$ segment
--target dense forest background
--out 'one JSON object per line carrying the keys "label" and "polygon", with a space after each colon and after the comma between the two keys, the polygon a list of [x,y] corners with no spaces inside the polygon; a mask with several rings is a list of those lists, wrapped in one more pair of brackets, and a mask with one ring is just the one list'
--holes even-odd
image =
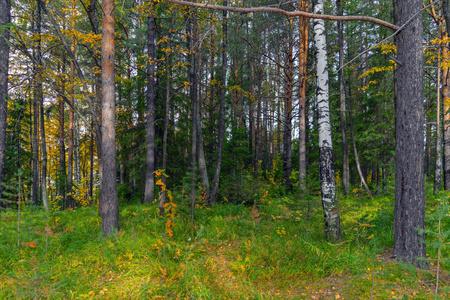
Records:
{"label": "dense forest background", "polygon": [[[186,291],[153,291],[159,295],[176,298],[191,295],[195,280],[187,274],[189,256],[203,246],[201,239],[214,239],[207,226],[229,226],[225,239],[234,241],[237,219],[251,218],[248,227],[238,225],[252,236],[252,245],[236,242],[237,249],[257,247],[255,239],[273,233],[278,240],[303,231],[297,242],[325,261],[334,248],[321,249],[313,243],[315,233],[323,243],[339,242],[370,251],[360,260],[375,264],[376,252],[390,260],[387,250],[393,243],[394,206],[395,189],[399,140],[396,134],[396,69],[411,62],[399,60],[395,39],[400,31],[392,0],[360,1],[198,1],[223,7],[215,9],[189,7],[166,1],[125,0],[121,1],[67,0],[44,1],[12,0],[11,5],[11,23],[1,29],[10,31],[6,145],[0,216],[5,239],[29,256],[30,268],[36,272],[41,261],[31,251],[37,246],[32,237],[19,228],[22,221],[45,227],[45,256],[48,251],[49,238],[73,233],[78,218],[64,213],[76,213],[97,233],[99,222],[89,219],[97,214],[102,218],[102,235],[132,231],[144,241],[140,226],[149,226],[163,235],[152,241],[163,279],[170,278],[168,264],[172,264],[172,274],[185,272]],[[438,237],[427,231],[427,238],[433,241],[430,251],[439,260],[447,242],[441,235],[441,219],[448,218],[447,192],[450,188],[450,82],[446,14],[448,1],[415,2],[423,20],[423,96],[420,101],[424,126],[417,138],[422,141],[423,172],[428,216],[440,225]],[[370,16],[396,25],[386,26],[364,20],[326,21],[263,11],[243,12],[238,10],[253,7],[339,16]],[[422,268],[431,264],[415,258],[425,256],[424,226],[410,225],[408,230],[417,235],[417,252],[406,254],[394,247],[394,256]],[[193,240],[180,248],[187,252],[184,269],[175,263],[181,254],[172,238]],[[46,295],[31,278],[21,297]],[[320,59],[320,36],[326,37],[324,59]],[[87,298],[107,294],[99,286],[93,294],[83,291]],[[238,264],[231,269],[248,279],[259,272],[244,275]],[[219,297],[211,292],[197,292],[197,298]],[[321,273],[311,275],[322,279],[330,274],[325,266]],[[415,295],[419,291],[402,289],[399,295]],[[230,224],[213,216],[230,214]],[[424,191],[411,195],[423,204]],[[7,257],[10,272],[18,258]],[[439,298],[438,283],[429,288]],[[330,135],[325,144],[323,136],[328,127]],[[262,260],[269,254],[252,252]],[[92,233],[82,231],[79,238],[84,239]],[[228,291],[223,297],[242,297]],[[419,112],[411,105],[411,119]],[[280,295],[271,297],[289,298],[286,290]],[[5,238],[15,229],[18,237]],[[437,276],[444,263],[437,263]],[[11,227],[18,216],[18,228]],[[114,13],[108,16],[107,3]],[[372,299],[374,282],[369,288]]]}

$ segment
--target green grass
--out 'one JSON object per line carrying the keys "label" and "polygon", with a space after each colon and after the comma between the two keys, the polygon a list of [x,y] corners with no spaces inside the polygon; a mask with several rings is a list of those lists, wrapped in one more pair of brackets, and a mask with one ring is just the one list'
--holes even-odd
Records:
{"label": "green grass", "polygon": [[[279,198],[268,195],[260,206],[257,215],[250,205],[220,204],[210,209],[200,208],[195,211],[195,225],[190,224],[186,200],[174,199],[178,206],[174,220],[173,238],[165,233],[165,219],[158,216],[157,204],[123,206],[120,211],[120,231],[118,235],[108,238],[101,237],[101,222],[95,207],[79,208],[74,211],[54,211],[47,213],[41,210],[24,209],[21,218],[20,248],[17,247],[17,212],[2,212],[0,223],[0,299],[159,299],[314,299],[369,299],[373,288],[373,299],[434,299],[436,268],[433,259],[437,258],[437,250],[429,247],[430,265],[429,270],[420,270],[391,259],[394,199],[384,196],[369,200],[354,196],[340,199],[341,226],[345,237],[337,244],[327,242],[324,237],[322,210],[319,198],[310,196],[300,199],[293,196]],[[448,264],[444,261],[438,299],[450,298]],[[427,210],[436,209],[436,200],[428,200]],[[448,250],[444,245],[442,257],[450,257]],[[450,226],[448,218],[442,221],[443,229]],[[428,226],[433,229],[437,222],[430,220]]]}

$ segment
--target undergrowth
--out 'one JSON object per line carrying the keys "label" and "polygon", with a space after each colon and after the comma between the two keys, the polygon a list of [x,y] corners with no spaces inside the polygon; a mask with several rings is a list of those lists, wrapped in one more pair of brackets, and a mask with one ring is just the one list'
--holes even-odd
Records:
{"label": "undergrowth", "polygon": [[[191,224],[186,200],[176,195],[173,201],[179,206],[173,219],[172,236],[167,234],[166,219],[161,217],[156,203],[149,205],[127,205],[120,209],[120,231],[118,235],[108,238],[101,237],[101,222],[95,207],[85,207],[70,211],[53,211],[48,213],[42,210],[23,209],[21,213],[21,231],[18,242],[16,211],[3,212],[0,225],[0,299],[219,299],[369,299],[372,294],[372,299],[449,299],[448,261],[441,261],[439,295],[434,295],[437,249],[429,246],[430,268],[424,271],[391,259],[394,201],[392,197],[382,196],[370,200],[355,196],[340,199],[341,226],[344,237],[338,244],[329,243],[324,236],[322,210],[320,200],[317,196],[300,197],[292,195],[281,197],[259,191],[259,198],[252,207],[241,204],[222,203],[211,208],[200,204],[195,212],[195,224]],[[436,210],[439,199],[430,198],[427,203],[428,211]],[[445,239],[440,250],[442,257],[450,257]],[[450,226],[447,213],[441,222],[444,230]],[[435,228],[436,220],[429,220],[428,228]]]}

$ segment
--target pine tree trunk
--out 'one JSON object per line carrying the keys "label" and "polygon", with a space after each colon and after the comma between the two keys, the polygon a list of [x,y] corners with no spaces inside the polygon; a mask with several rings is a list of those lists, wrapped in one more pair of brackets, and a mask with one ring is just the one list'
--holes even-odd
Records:
{"label": "pine tree trunk", "polygon": [[102,235],[107,236],[118,232],[119,228],[119,216],[117,186],[117,178],[115,131],[115,91],[114,52],[115,48],[114,29],[114,0],[103,0],[102,5],[103,12],[102,29],[102,130],[102,149],[103,161],[102,196],[102,207],[101,211],[102,215]]}
{"label": "pine tree trunk", "polygon": [[[227,65],[227,12],[223,10],[223,21],[222,25],[223,31],[222,54],[221,80],[220,87],[219,119],[218,145],[216,163],[214,173],[213,187],[211,193],[210,204],[215,205],[217,201],[218,191],[219,185],[221,164],[222,162],[223,146],[225,131],[225,90],[226,81]],[[227,6],[227,1],[224,1],[223,5]]]}
{"label": "pine tree trunk", "polygon": [[293,85],[293,65],[294,61],[293,52],[293,20],[291,17],[289,20],[289,36],[287,37],[286,54],[286,63],[284,72],[285,76],[284,80],[285,88],[284,106],[283,127],[283,180],[288,190],[292,190],[292,185],[290,177],[292,170],[292,107]]}
{"label": "pine tree trunk", "polygon": [[[9,37],[10,33],[8,28],[6,28],[0,32],[0,198],[2,198],[3,190],[3,183],[6,152],[6,142],[7,120],[7,109],[8,87],[8,78],[9,56]],[[10,23],[10,9],[11,7],[10,0],[0,0],[0,27]],[[0,201],[0,208],[2,205],[1,199]]]}
{"label": "pine tree trunk", "polygon": [[[341,236],[340,223],[335,186],[335,178],[333,162],[333,153],[331,133],[331,127],[329,105],[329,96],[327,54],[325,27],[324,21],[319,19],[313,19],[314,40],[316,51],[315,59],[316,57],[317,95],[317,108],[319,140],[319,160],[320,168],[319,173],[321,184],[321,192],[325,223],[325,229],[327,238],[331,240],[338,240]],[[323,14],[323,0],[313,0],[313,11],[317,14]]]}
{"label": "pine tree trunk", "polygon": [[[154,201],[154,193],[155,177],[153,173],[155,170],[155,115],[156,89],[156,46],[155,42],[156,34],[156,28],[153,6],[151,12],[148,18],[148,34],[147,38],[148,56],[149,63],[147,65],[147,113],[146,136],[146,169],[145,180],[144,203],[150,203]],[[150,6],[154,5],[152,0]]]}
{"label": "pine tree trunk", "polygon": [[426,258],[426,251],[424,234],[417,231],[424,228],[425,209],[424,204],[423,135],[423,62],[422,43],[423,34],[422,15],[420,11],[422,7],[422,1],[416,0],[397,0],[394,5],[394,23],[399,26],[409,22],[407,26],[395,36],[395,43],[397,47],[397,66],[394,72],[395,95],[396,137],[396,177],[394,232],[394,255],[399,259],[422,267],[426,265],[424,261],[417,258]]}
{"label": "pine tree trunk", "polygon": [[[306,99],[306,81],[307,73],[306,75],[308,48],[308,35],[309,19],[303,17],[299,17],[299,34],[300,38],[299,53],[299,77],[300,81],[299,114],[299,185],[302,190],[306,189],[306,185],[305,181],[307,164],[306,159]],[[299,9],[302,11],[308,11],[309,4],[309,0],[305,0],[299,2]]]}

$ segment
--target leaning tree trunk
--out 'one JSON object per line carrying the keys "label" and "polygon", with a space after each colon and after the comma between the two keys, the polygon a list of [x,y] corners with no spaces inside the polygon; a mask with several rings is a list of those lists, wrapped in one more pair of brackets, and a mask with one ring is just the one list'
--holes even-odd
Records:
{"label": "leaning tree trunk", "polygon": [[103,0],[102,5],[103,10],[102,33],[102,97],[102,152],[103,158],[102,207],[101,211],[102,221],[102,235],[107,236],[119,231],[119,216],[116,174],[117,167],[116,164],[115,124],[115,91],[114,52],[115,48],[114,29],[114,0]]}
{"label": "leaning tree trunk", "polygon": [[[0,200],[2,198],[3,186],[4,170],[6,154],[6,140],[7,118],[8,77],[9,57],[9,29],[6,28],[1,31],[0,39]],[[11,7],[10,0],[0,0],[0,27],[10,23],[10,9]],[[0,201],[0,207],[4,204]]]}
{"label": "leaning tree trunk", "polygon": [[[333,153],[331,133],[331,127],[329,107],[329,94],[328,77],[327,54],[327,50],[324,20],[314,19],[313,21],[314,39],[316,51],[315,55],[316,63],[317,89],[316,93],[317,101],[317,108],[319,143],[319,155],[321,191],[325,222],[325,229],[327,238],[331,240],[336,240],[340,238],[341,234],[337,198],[335,188],[335,178],[333,162]],[[323,0],[313,0],[313,9],[315,14],[323,14]]]}
{"label": "leaning tree trunk", "polygon": [[415,0],[396,0],[394,7],[394,23],[400,26],[409,21],[408,25],[394,37],[397,48],[397,66],[394,73],[395,95],[396,137],[396,172],[395,179],[396,183],[395,200],[394,235],[394,255],[400,260],[413,263],[419,266],[424,266],[426,262],[417,259],[426,257],[425,236],[419,230],[424,229],[425,208],[424,203],[424,188],[423,151],[424,147],[423,132],[423,58],[422,47],[423,29],[421,8],[423,1]]}
{"label": "leaning tree trunk", "polygon": [[[154,192],[155,178],[153,173],[155,168],[155,112],[156,90],[156,49],[155,38],[156,34],[155,29],[155,21],[153,8],[148,18],[148,34],[147,39],[148,54],[147,75],[147,112],[146,135],[146,167],[145,180],[144,203],[149,203],[154,201]],[[153,0],[150,6],[154,5]]]}
{"label": "leaning tree trunk", "polygon": [[[225,131],[225,122],[224,118],[225,110],[225,86],[226,82],[227,60],[227,12],[223,10],[223,25],[222,23],[223,31],[222,54],[221,81],[220,87],[219,120],[219,125],[218,144],[216,164],[214,174],[214,178],[210,201],[210,205],[215,205],[217,201],[217,197],[219,185],[220,173],[221,166],[222,160],[223,146]],[[223,5],[227,7],[227,1],[224,1]]]}

